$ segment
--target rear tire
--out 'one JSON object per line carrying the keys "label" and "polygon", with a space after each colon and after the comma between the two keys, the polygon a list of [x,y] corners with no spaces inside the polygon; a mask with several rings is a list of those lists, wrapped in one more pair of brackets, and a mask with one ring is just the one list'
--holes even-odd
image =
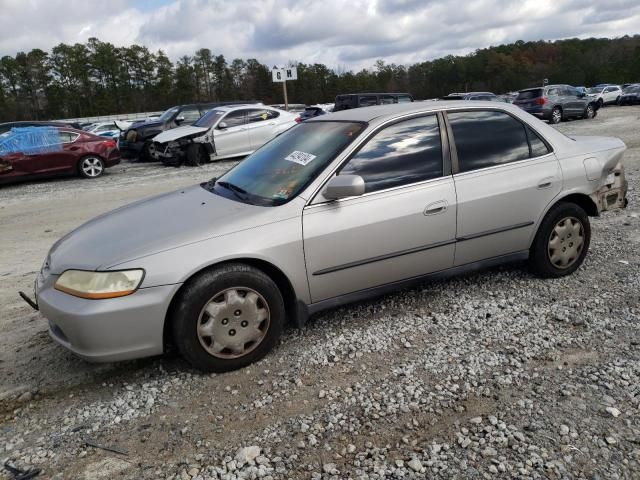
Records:
{"label": "rear tire", "polygon": [[89,155],[79,160],[78,167],[78,172],[81,177],[89,179],[99,178],[104,172],[105,166],[104,161],[99,157],[95,155]]}
{"label": "rear tire", "polygon": [[556,278],[568,275],[578,269],[583,262],[589,248],[591,233],[589,220],[585,211],[579,206],[573,203],[560,202],[552,207],[541,222],[530,250],[529,262],[531,270],[538,276],[545,278]]}
{"label": "rear tire", "polygon": [[554,107],[552,111],[550,119],[550,123],[555,124],[559,124],[562,120],[562,112],[561,108],[557,107]]}
{"label": "rear tire", "polygon": [[188,362],[197,369],[208,372],[224,372],[242,368],[263,358],[278,342],[284,325],[285,311],[282,295],[273,280],[261,271],[245,264],[236,263],[226,265],[204,272],[187,283],[181,292],[171,318],[173,339],[179,351]]}

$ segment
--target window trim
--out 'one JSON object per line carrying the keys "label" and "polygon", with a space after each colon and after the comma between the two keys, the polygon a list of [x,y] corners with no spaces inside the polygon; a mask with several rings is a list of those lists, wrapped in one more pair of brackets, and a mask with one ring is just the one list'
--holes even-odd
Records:
{"label": "window trim", "polygon": [[61,130],[62,131],[59,133],[64,133],[72,135],[76,135],[75,136],[72,141],[65,142],[60,143],[63,145],[73,144],[72,143],[76,142],[81,135],[82,134],[70,131]]}
{"label": "window trim", "polygon": [[[444,110],[432,110],[424,112],[417,112],[390,119],[374,128],[370,133],[360,139],[360,141],[347,156],[334,167],[331,167],[329,172],[319,185],[310,196],[305,206],[307,208],[330,204],[347,200],[357,199],[401,189],[408,188],[449,178],[452,176],[451,157],[449,147],[450,143],[443,127],[444,117]],[[428,116],[435,116],[439,126],[442,156],[443,176],[425,180],[404,185],[400,185],[379,190],[372,192],[368,192],[356,197],[351,197],[335,200],[330,200],[314,203],[317,198],[325,186],[347,162],[349,162],[368,142],[371,138],[384,129],[398,123],[405,121]]]}
{"label": "window trim", "polygon": [[[510,112],[498,108],[486,107],[480,108],[469,108],[451,109],[443,110],[447,131],[450,141],[452,172],[453,175],[460,175],[469,174],[494,168],[498,168],[527,161],[538,159],[548,156],[554,153],[552,145],[530,124],[525,122],[518,118]],[[532,152],[530,143],[526,131],[526,127],[530,128],[546,146],[549,151],[547,154],[535,157],[531,157],[502,164],[485,167],[472,170],[465,172],[461,172],[459,166],[459,161],[453,131],[448,117],[448,113],[453,113],[466,112],[469,111],[473,112],[482,111],[492,111],[505,114],[509,116],[519,123],[525,131],[525,135],[529,148],[530,156]]]}

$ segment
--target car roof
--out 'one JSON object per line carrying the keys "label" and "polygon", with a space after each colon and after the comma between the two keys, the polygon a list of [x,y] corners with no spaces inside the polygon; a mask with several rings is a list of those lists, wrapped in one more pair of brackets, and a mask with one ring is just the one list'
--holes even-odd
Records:
{"label": "car roof", "polygon": [[516,112],[521,111],[519,108],[507,103],[487,101],[450,100],[448,101],[437,100],[432,102],[421,102],[403,103],[365,107],[344,110],[319,117],[312,118],[309,122],[324,121],[345,121],[370,122],[375,119],[382,118],[392,118],[398,115],[446,110],[450,110],[456,108],[471,108],[476,109],[479,107],[495,108]]}
{"label": "car roof", "polygon": [[212,108],[216,110],[227,111],[232,111],[241,108],[246,108],[248,107],[260,109],[265,109],[278,110],[277,108],[266,106],[262,104],[257,104],[250,103],[246,104],[221,105]]}

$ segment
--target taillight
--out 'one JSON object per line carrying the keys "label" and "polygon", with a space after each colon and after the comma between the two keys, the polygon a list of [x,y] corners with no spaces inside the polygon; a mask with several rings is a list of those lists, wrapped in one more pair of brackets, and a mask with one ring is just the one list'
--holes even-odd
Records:
{"label": "taillight", "polygon": [[295,122],[297,123],[301,123],[303,121],[301,117],[299,116],[295,118]]}
{"label": "taillight", "polygon": [[548,98],[546,97],[540,97],[536,99],[535,103],[539,105],[543,105],[547,103],[548,102]]}
{"label": "taillight", "polygon": [[106,140],[102,143],[108,148],[116,148],[117,144],[114,140]]}

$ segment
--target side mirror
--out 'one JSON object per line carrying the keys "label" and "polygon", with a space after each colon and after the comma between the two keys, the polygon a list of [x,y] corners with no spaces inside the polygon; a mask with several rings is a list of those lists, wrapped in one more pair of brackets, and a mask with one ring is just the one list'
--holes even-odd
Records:
{"label": "side mirror", "polygon": [[362,177],[358,175],[337,175],[329,181],[323,194],[326,199],[335,200],[343,198],[362,195],[365,191],[365,183]]}
{"label": "side mirror", "polygon": [[228,128],[228,125],[226,124],[227,123],[222,121],[218,123],[217,128],[221,130]]}
{"label": "side mirror", "polygon": [[184,123],[185,117],[183,116],[178,116],[177,118],[176,116],[175,122],[178,124],[182,123],[183,121]]}

